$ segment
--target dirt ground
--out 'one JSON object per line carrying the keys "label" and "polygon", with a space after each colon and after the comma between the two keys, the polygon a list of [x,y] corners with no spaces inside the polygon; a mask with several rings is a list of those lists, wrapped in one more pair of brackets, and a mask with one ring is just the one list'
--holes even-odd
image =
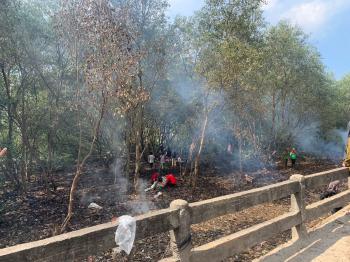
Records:
{"label": "dirt ground", "polygon": [[[180,180],[177,187],[170,188],[158,199],[154,201],[152,193],[145,193],[142,189],[148,186],[149,174],[144,171],[142,187],[137,195],[131,191],[131,182],[124,178],[117,177],[109,170],[97,164],[89,166],[79,182],[76,204],[73,217],[67,231],[71,231],[98,224],[107,222],[114,218],[124,214],[137,215],[151,210],[168,207],[172,200],[180,198],[192,202],[198,201],[266,185],[286,180],[292,174],[309,174],[334,168],[338,166],[332,162],[325,160],[304,159],[296,169],[264,169],[246,173],[254,178],[254,182],[238,187],[235,183],[235,178],[240,174],[236,173],[224,174],[214,167],[207,171],[199,178],[197,188],[193,189],[186,183]],[[65,217],[68,199],[69,187],[74,175],[73,172],[61,172],[54,174],[57,188],[55,192],[45,192],[38,182],[32,182],[26,195],[22,196],[10,190],[0,188],[0,248],[41,239],[52,236]],[[289,199],[284,199],[276,202],[257,206],[243,211],[221,217],[196,225],[192,226],[193,236],[192,241],[194,246],[198,246],[243,229],[270,219],[287,212],[289,207]],[[136,242],[130,255],[119,254],[113,259],[110,251],[90,259],[96,261],[155,261],[171,255],[169,249],[169,234],[161,234]],[[249,261],[265,254],[291,237],[288,231],[256,246],[244,253],[236,255],[226,261]],[[314,192],[307,192],[308,202],[316,201],[322,189]],[[86,207],[93,201],[104,208],[100,211],[92,210]]]}

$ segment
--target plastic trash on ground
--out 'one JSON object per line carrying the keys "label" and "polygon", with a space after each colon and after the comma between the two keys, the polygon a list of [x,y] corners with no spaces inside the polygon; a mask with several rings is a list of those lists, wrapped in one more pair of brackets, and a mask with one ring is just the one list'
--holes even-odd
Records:
{"label": "plastic trash on ground", "polygon": [[130,216],[125,215],[118,218],[119,224],[115,234],[115,241],[121,250],[123,250],[129,255],[133,246],[133,244],[135,239],[136,229],[136,219]]}
{"label": "plastic trash on ground", "polygon": [[159,198],[162,194],[163,193],[159,192],[152,198],[156,199]]}
{"label": "plastic trash on ground", "polygon": [[90,209],[98,209],[98,210],[102,209],[102,207],[95,203],[90,203],[88,207]]}

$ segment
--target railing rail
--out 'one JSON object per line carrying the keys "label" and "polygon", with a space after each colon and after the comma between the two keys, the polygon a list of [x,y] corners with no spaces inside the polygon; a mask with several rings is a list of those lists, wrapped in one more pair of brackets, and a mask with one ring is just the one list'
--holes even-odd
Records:
{"label": "railing rail", "polygon": [[317,188],[321,186],[329,184],[332,181],[336,180],[340,180],[348,178],[349,174],[349,169],[345,167],[341,167],[343,168],[339,168],[317,173],[311,175],[305,176],[305,185],[307,189],[312,189]]}
{"label": "railing rail", "polygon": [[[59,235],[41,240],[18,245],[2,249],[0,249],[0,262],[27,261],[71,261],[78,258],[105,251],[115,247],[114,235],[119,222],[110,222]],[[136,227],[137,229],[135,239],[142,239],[153,235],[171,230],[179,227],[178,210],[169,208],[152,212],[136,217]]]}
{"label": "railing rail", "polygon": [[[169,258],[163,261],[179,261],[192,262],[219,261],[251,247],[276,234],[292,228],[293,238],[302,237],[306,234],[305,223],[309,220],[317,218],[334,208],[348,204],[350,200],[350,190],[345,191],[333,197],[305,206],[305,189],[312,189],[327,184],[332,180],[349,178],[349,168],[339,168],[307,176],[296,175],[287,181],[259,188],[202,201],[189,204],[185,201],[176,200],[172,203],[170,208],[152,212],[136,217],[137,224],[136,239],[142,239],[163,232],[171,231],[171,245],[173,253],[173,258]],[[0,261],[6,262],[19,261],[70,261],[99,253],[115,247],[114,235],[118,222],[111,222],[71,232],[42,240],[0,249]],[[286,214],[198,247],[192,248],[191,243],[190,225],[200,223],[217,217],[235,212],[260,204],[284,198],[291,195],[291,211]]]}
{"label": "railing rail", "polygon": [[281,199],[289,196],[299,191],[299,183],[296,181],[285,181],[279,183],[250,190],[236,193],[202,201],[191,203],[190,206],[192,213],[192,224],[197,224],[220,216],[229,214],[235,212],[257,205],[268,202]]}
{"label": "railing rail", "polygon": [[241,252],[269,238],[276,234],[281,233],[301,223],[301,220],[299,212],[293,211],[273,219],[248,228],[230,235],[193,249],[191,260],[192,262],[215,261],[220,261],[225,258],[233,255],[233,254]]}

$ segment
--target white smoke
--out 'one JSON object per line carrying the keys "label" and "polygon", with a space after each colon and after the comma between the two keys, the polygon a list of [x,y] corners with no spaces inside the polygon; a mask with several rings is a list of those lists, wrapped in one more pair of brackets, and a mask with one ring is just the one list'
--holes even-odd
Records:
{"label": "white smoke", "polygon": [[344,130],[335,129],[328,132],[327,139],[320,136],[320,126],[316,121],[303,128],[297,131],[295,139],[300,150],[310,154],[312,154],[322,158],[326,158],[331,159],[335,161],[339,161],[343,159],[346,140],[347,132]]}

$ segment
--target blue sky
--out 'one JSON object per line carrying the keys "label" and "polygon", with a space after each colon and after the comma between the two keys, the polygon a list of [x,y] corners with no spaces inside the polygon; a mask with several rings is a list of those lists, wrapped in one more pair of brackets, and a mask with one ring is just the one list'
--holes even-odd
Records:
{"label": "blue sky", "polygon": [[[337,79],[342,78],[345,74],[350,73],[350,35],[349,31],[350,27],[350,0],[267,0],[267,4],[263,6],[265,18],[271,24],[275,24],[282,19],[286,19],[302,28],[306,33],[310,35],[310,41],[320,52],[323,60],[329,71],[333,72]],[[170,4],[169,12],[169,16],[173,17],[178,14],[187,16],[193,14],[193,12],[201,8],[205,1],[203,0],[169,0]]]}

